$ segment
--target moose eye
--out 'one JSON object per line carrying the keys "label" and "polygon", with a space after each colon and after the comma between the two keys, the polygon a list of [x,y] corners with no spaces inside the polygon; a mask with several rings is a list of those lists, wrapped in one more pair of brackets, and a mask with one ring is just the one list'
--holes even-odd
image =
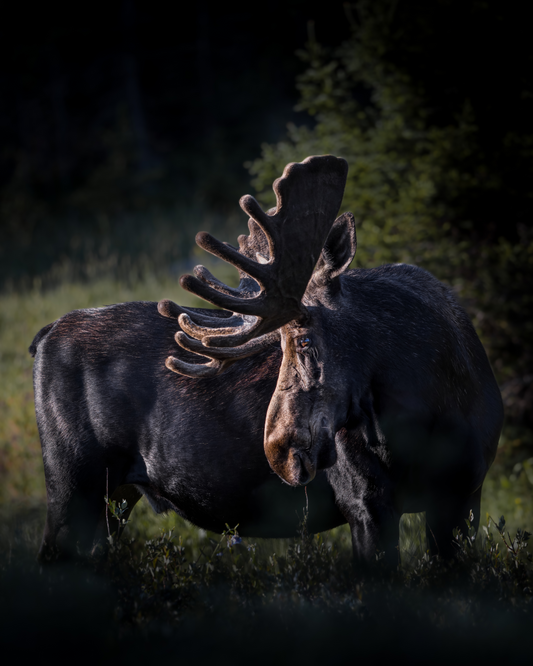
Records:
{"label": "moose eye", "polygon": [[297,345],[299,349],[303,349],[307,348],[311,346],[311,341],[309,338],[305,337],[306,338],[300,338],[298,341]]}

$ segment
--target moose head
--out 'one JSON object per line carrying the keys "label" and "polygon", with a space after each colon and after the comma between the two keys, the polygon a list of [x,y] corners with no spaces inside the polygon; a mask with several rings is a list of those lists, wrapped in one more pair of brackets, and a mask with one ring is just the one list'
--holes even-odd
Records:
{"label": "moose head", "polygon": [[235,290],[220,282],[202,265],[194,269],[195,276],[185,275],[180,280],[182,287],[209,302],[233,313],[225,318],[200,315],[166,300],[159,303],[159,313],[177,318],[182,330],[175,335],[180,347],[209,359],[206,363],[188,363],[170,356],[165,363],[170,370],[191,377],[207,377],[219,374],[232,362],[255,353],[279,339],[284,354],[276,388],[268,407],[264,439],[265,452],[271,467],[284,481],[293,486],[307,484],[315,477],[317,470],[329,467],[336,462],[335,434],[349,419],[357,389],[351,373],[345,372],[354,353],[342,334],[343,312],[348,305],[340,277],[352,262],[356,249],[355,223],[352,213],[346,213],[335,219],[342,200],[348,169],[346,160],[327,155],[309,157],[301,163],[289,164],[273,186],[277,201],[277,207],[265,213],[254,198],[248,195],[241,198],[240,206],[249,216],[250,236],[239,236],[239,250],[202,232],[195,239],[199,246],[236,267],[240,274],[240,286]]}

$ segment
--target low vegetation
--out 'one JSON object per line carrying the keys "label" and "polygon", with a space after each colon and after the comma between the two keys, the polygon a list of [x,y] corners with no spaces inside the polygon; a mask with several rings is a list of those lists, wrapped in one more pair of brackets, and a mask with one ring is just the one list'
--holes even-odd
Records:
{"label": "low vegetation", "polygon": [[[375,565],[363,570],[351,562],[346,530],[313,536],[306,533],[304,520],[299,538],[275,543],[241,539],[236,527],[216,536],[184,528],[185,537],[168,530],[151,539],[141,538],[134,513],[132,523],[126,525],[120,541],[110,533],[108,551],[83,565],[39,568],[30,558],[31,535],[15,531],[11,551],[2,558],[2,626],[8,645],[17,646],[19,654],[48,655],[48,640],[59,638],[58,649],[50,650],[56,659],[64,647],[76,649],[83,645],[86,660],[127,659],[134,662],[171,656],[196,663],[215,660],[224,664],[252,658],[258,663],[269,663],[274,659],[300,659],[316,663],[325,659],[348,658],[356,653],[361,664],[389,657],[423,662],[430,653],[432,663],[465,663],[476,657],[488,662],[519,658],[527,653],[526,638],[533,612],[533,558],[526,548],[530,533],[519,531],[512,537],[502,517],[496,525],[490,518],[476,541],[472,527],[466,537],[456,536],[457,558],[449,564],[420,552],[402,550],[402,565],[392,571],[385,568],[377,553]],[[109,507],[119,517],[121,507]]]}

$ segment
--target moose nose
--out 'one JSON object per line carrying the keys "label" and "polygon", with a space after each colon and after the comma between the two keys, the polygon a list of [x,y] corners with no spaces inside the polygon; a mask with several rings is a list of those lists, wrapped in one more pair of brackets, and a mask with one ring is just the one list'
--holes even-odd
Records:
{"label": "moose nose", "polygon": [[306,452],[302,450],[297,450],[293,452],[294,470],[294,474],[295,480],[298,485],[307,485],[316,477],[316,467],[314,466]]}

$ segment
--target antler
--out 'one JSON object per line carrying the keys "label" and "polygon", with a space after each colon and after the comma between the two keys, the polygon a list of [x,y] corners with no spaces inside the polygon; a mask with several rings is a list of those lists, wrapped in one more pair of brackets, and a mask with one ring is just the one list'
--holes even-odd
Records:
{"label": "antler", "polygon": [[277,200],[277,207],[266,214],[252,196],[246,195],[240,199],[240,207],[250,215],[249,225],[250,236],[239,236],[239,250],[219,241],[206,232],[197,234],[196,242],[202,248],[236,267],[240,271],[241,281],[238,289],[232,289],[218,280],[202,265],[194,269],[195,276],[185,275],[179,280],[182,287],[209,302],[235,314],[226,317],[202,315],[181,308],[181,312],[160,303],[160,313],[176,316],[183,331],[176,334],[176,340],[184,348],[212,359],[207,365],[187,364],[173,357],[167,358],[167,367],[188,376],[202,376],[218,374],[226,363],[255,353],[278,337],[277,329],[289,322],[303,316],[305,312],[301,300],[341,203],[348,167],[345,160],[327,155],[306,158],[302,163],[293,163],[286,166],[282,177],[274,182],[273,187]]}
{"label": "antler", "polygon": [[[221,373],[237,360],[256,354],[279,340],[279,333],[277,330],[271,333],[252,340],[247,343],[234,348],[219,348],[213,347],[205,348],[199,340],[189,337],[181,331],[176,332],[175,339],[181,347],[195,354],[211,359],[209,363],[189,363],[173,356],[167,357],[165,364],[170,370],[191,377],[210,377]],[[164,316],[179,319],[183,315],[191,323],[191,331],[197,326],[190,320],[190,315],[194,316],[198,323],[204,327],[211,327],[220,326],[217,331],[222,332],[229,327],[232,331],[234,326],[238,326],[241,317],[228,313],[211,316],[190,311],[169,300],[165,299],[158,303],[158,311]]]}

